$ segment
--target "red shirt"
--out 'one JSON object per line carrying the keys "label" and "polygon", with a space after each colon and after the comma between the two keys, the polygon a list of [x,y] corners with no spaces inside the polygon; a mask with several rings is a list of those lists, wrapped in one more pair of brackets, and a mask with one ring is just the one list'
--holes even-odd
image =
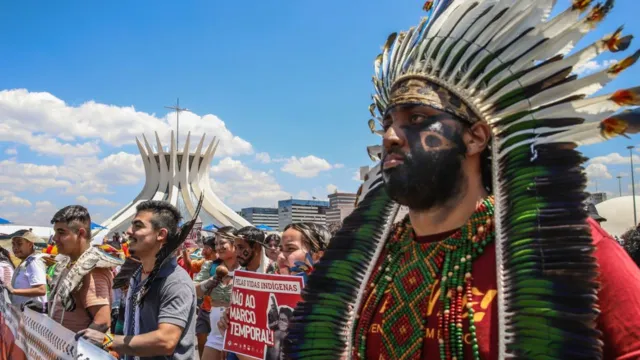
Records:
{"label": "red shirt", "polygon": [[[600,267],[600,277],[601,289],[599,293],[599,304],[601,311],[597,327],[603,332],[604,350],[604,359],[630,360],[640,358],[640,291],[640,271],[621,246],[592,219],[588,219],[591,227],[593,242],[596,247],[595,256]],[[481,359],[497,359],[498,337],[498,320],[496,278],[496,262],[495,246],[487,246],[483,255],[475,260],[473,266],[473,304],[475,323],[480,355]],[[428,300],[427,319],[422,354],[422,359],[432,359],[439,356],[438,331],[438,322],[440,286],[436,284],[434,291]],[[366,359],[383,360],[380,350],[383,345],[381,338],[381,328],[382,314],[388,309],[384,306],[388,296],[384,295],[367,334],[366,351]],[[472,352],[466,311],[463,317],[464,328],[465,360],[472,360]],[[417,241],[440,241],[451,234],[447,234],[418,238]],[[466,296],[462,303],[466,304]]]}

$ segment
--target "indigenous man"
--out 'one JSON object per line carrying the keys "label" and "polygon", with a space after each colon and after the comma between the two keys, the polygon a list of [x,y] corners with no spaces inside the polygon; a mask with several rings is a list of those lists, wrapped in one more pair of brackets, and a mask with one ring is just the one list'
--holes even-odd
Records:
{"label": "indigenous man", "polygon": [[[367,214],[355,210],[310,278],[304,299],[310,303],[298,307],[298,321],[290,327],[288,355],[293,359],[305,359],[305,350],[320,350],[319,346],[340,343],[326,340],[332,333],[308,324],[324,321],[331,308],[341,302],[322,294],[331,274],[340,279],[348,274],[348,262],[367,251],[366,240],[379,235],[370,226],[362,231],[353,230],[355,220],[371,219],[388,197],[409,208],[408,216],[368,253],[374,255],[372,264],[355,264],[352,269],[364,275],[355,302],[357,316],[353,316],[347,357],[357,359],[497,359],[506,336],[498,332],[500,320],[521,328],[539,323],[540,332],[521,333],[508,344],[515,358],[602,358],[595,353],[603,350],[604,359],[640,359],[640,271],[618,244],[593,219],[587,218],[583,207],[585,182],[580,165],[582,158],[572,149],[577,145],[606,139],[601,130],[615,120],[599,109],[613,110],[632,103],[611,95],[585,100],[596,77],[577,80],[569,74],[580,57],[554,57],[565,45],[576,41],[568,32],[591,28],[611,9],[611,3],[596,5],[587,17],[579,17],[591,1],[573,1],[573,5],[554,22],[541,22],[555,1],[448,0],[431,9],[433,1],[426,2],[432,16],[406,33],[391,36],[376,62],[374,109],[378,110],[382,130],[375,130],[375,120],[369,127],[382,136],[381,188],[373,178],[359,206],[370,206]],[[554,307],[573,291],[564,287],[537,287],[533,280],[517,288],[498,285],[498,280],[513,282],[522,274],[547,285],[563,279],[565,286],[587,289],[584,297],[563,307]],[[519,296],[522,307],[505,314],[498,306],[498,292],[515,292],[529,287],[532,291]],[[539,262],[520,271],[500,274],[500,256]],[[628,42],[617,33],[597,43],[598,49],[616,51],[625,49]],[[499,254],[495,242],[503,238],[520,240],[520,253]],[[581,335],[548,331],[568,323],[586,326]],[[638,54],[601,73],[608,80],[637,59]],[[637,123],[637,113],[625,113],[620,122],[627,130]],[[572,270],[569,263],[575,259],[591,261],[581,271]],[[558,296],[546,304],[529,301],[544,293]],[[332,283],[337,292],[352,288],[346,280]],[[342,245],[341,233],[355,239],[352,246]],[[570,336],[596,340],[577,346]],[[583,113],[576,110],[589,103],[599,105]],[[555,234],[564,232],[579,235],[565,239]],[[528,233],[518,238],[516,225]],[[559,123],[568,118],[577,118],[576,123]],[[556,352],[565,356],[535,356]],[[597,267],[590,253],[593,245]],[[513,244],[503,241],[501,250]],[[637,97],[634,89],[624,93]],[[554,41],[547,39],[553,28]],[[586,299],[593,302],[580,309]],[[598,284],[597,305],[594,294]]]}
{"label": "indigenous man", "polygon": [[86,208],[78,205],[72,205],[59,210],[53,217],[51,222],[54,226],[54,235],[53,239],[60,255],[56,257],[55,271],[52,277],[53,288],[49,295],[50,308],[49,313],[52,319],[71,330],[77,332],[88,328],[106,332],[111,322],[111,291],[113,276],[111,268],[122,264],[122,260],[104,252],[97,247],[91,247],[91,217]]}
{"label": "indigenous man", "polygon": [[275,271],[275,268],[273,264],[266,255],[265,242],[265,236],[264,232],[252,226],[246,226],[236,231],[236,238],[234,241],[238,263],[242,266],[242,270],[250,271],[260,273],[271,273]]}
{"label": "indigenous man", "polygon": [[178,223],[181,217],[179,211],[169,202],[150,200],[140,204],[136,208],[137,212],[127,233],[130,243],[129,252],[140,260],[142,265],[134,274],[130,284],[125,309],[124,336],[113,336],[89,329],[80,334],[93,342],[101,345],[105,343],[107,350],[116,352],[127,359],[166,359],[183,360],[198,358],[195,337],[196,298],[192,280],[184,269],[179,266],[173,254],[177,246]]}
{"label": "indigenous man", "polygon": [[11,283],[7,283],[6,287],[11,296],[12,304],[19,307],[30,300],[34,300],[39,303],[38,308],[45,308],[47,302],[46,297],[46,267],[41,255],[35,253],[35,243],[40,242],[37,236],[31,232],[26,231],[24,234],[11,238],[13,254],[22,261],[14,271]]}

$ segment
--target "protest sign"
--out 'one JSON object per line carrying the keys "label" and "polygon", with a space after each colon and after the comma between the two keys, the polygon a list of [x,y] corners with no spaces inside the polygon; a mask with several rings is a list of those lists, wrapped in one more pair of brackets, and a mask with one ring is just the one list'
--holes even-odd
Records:
{"label": "protest sign", "polygon": [[288,325],[293,313],[293,310],[301,299],[301,292],[304,285],[303,278],[298,276],[271,275],[237,270],[234,274],[229,326],[225,334],[224,350],[258,359],[273,360],[280,359],[281,347],[287,332]]}
{"label": "protest sign", "polygon": [[22,312],[17,307],[12,305],[6,290],[0,287],[0,360],[46,360],[69,359],[116,360],[113,356],[89,343],[84,343],[81,352],[75,339],[75,333],[65,328],[48,317],[27,308]]}

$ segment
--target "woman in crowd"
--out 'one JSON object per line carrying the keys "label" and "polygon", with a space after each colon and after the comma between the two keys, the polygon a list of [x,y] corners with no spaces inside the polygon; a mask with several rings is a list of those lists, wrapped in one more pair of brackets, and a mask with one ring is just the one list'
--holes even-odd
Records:
{"label": "woman in crowd", "polygon": [[[216,234],[215,247],[218,255],[218,259],[222,261],[217,270],[223,267],[228,270],[227,276],[220,278],[214,276],[196,285],[196,292],[198,297],[207,295],[211,297],[211,301],[210,324],[217,324],[224,310],[230,306],[231,299],[232,281],[233,272],[239,268],[232,234],[219,232]],[[202,360],[221,360],[225,359],[223,348],[223,341],[224,337],[217,326],[213,325],[208,337],[203,354]]]}
{"label": "woman in crowd", "polygon": [[11,260],[10,254],[8,250],[0,246],[0,281],[5,284],[10,284],[15,270],[15,266]]}
{"label": "woman in crowd", "polygon": [[292,223],[285,227],[282,237],[282,249],[277,261],[277,273],[285,275],[302,275],[306,277],[313,269],[313,265],[322,257],[332,235],[325,226],[309,222]]}
{"label": "woman in crowd", "polygon": [[[284,228],[281,241],[281,252],[277,259],[275,273],[283,275],[291,275],[302,276],[306,279],[307,275],[313,271],[313,265],[319,261],[328,245],[331,238],[331,234],[325,226],[309,222],[292,223]],[[217,322],[220,333],[225,332],[229,322],[229,312],[227,311],[221,319]],[[280,356],[280,344],[270,352],[276,351],[276,356]],[[241,360],[250,359],[252,358],[237,354],[237,357]],[[286,336],[286,331],[280,330],[279,336],[283,338]],[[288,326],[288,322],[283,317],[282,322]],[[215,324],[212,317],[212,325]],[[208,360],[204,356],[202,360]]]}
{"label": "woman in crowd", "polygon": [[267,236],[265,240],[267,246],[266,249],[266,255],[271,261],[276,262],[279,255],[281,251],[281,239],[280,235],[274,233]]}

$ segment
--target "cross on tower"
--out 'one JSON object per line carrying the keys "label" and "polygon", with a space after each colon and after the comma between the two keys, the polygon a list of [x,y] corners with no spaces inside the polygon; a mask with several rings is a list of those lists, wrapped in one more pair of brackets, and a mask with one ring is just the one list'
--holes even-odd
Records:
{"label": "cross on tower", "polygon": [[165,108],[170,109],[176,111],[177,120],[176,129],[176,150],[178,150],[179,146],[179,115],[181,111],[188,111],[188,109],[186,108],[180,108],[179,102],[179,98],[177,98],[177,100],[176,105],[172,106],[165,106]]}

